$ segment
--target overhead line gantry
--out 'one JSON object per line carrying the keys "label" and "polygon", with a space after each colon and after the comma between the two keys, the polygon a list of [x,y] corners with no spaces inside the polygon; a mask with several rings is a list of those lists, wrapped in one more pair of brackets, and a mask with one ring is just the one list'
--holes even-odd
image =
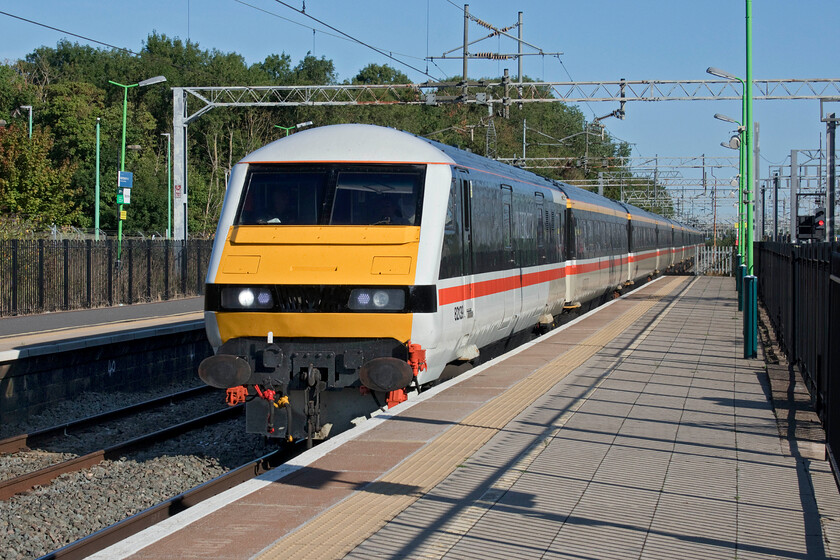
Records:
{"label": "overhead line gantry", "polygon": [[[203,114],[215,108],[228,107],[272,107],[382,105],[436,105],[450,102],[485,105],[493,109],[500,107],[505,114],[512,104],[559,102],[567,103],[714,100],[742,100],[740,82],[728,80],[629,80],[581,82],[512,82],[506,74],[502,81],[428,82],[417,84],[385,85],[268,86],[192,87],[173,87],[173,186],[175,201],[173,226],[175,239],[187,239],[186,225],[188,188],[186,139],[188,125]],[[753,100],[840,100],[840,79],[778,79],[780,80],[753,80]],[[200,106],[191,113],[188,104],[189,98],[199,102]]]}

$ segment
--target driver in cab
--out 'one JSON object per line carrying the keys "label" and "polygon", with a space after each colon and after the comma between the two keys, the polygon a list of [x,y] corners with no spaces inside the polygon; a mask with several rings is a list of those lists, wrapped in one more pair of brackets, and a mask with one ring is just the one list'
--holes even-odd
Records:
{"label": "driver in cab", "polygon": [[272,224],[291,224],[295,223],[295,216],[294,206],[291,199],[291,193],[283,189],[274,189],[271,194],[269,203],[264,214],[263,218],[259,223]]}

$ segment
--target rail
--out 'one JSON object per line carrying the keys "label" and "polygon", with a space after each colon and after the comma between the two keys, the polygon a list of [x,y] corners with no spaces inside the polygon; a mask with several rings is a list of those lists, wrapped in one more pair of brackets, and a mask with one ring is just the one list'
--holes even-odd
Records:
{"label": "rail", "polygon": [[65,435],[71,432],[100,424],[105,422],[123,418],[158,407],[179,402],[183,400],[209,393],[217,389],[206,385],[202,385],[157,398],[72,421],[67,423],[42,429],[25,434],[20,434],[0,440],[0,453],[12,453],[34,447],[45,441],[58,436]]}
{"label": "rail", "polygon": [[104,460],[117,458],[129,451],[155,444],[162,440],[170,439],[189,431],[231,418],[244,412],[243,404],[235,407],[226,408],[194,419],[125,441],[121,443],[43,468],[37,471],[0,482],[0,500],[5,500],[20,492],[27,491],[37,486],[49,483],[60,475],[81,470],[97,464]]}
{"label": "rail", "polygon": [[179,495],[136,514],[120,522],[105,528],[87,537],[78,540],[40,558],[39,560],[80,560],[104,549],[193,506],[226,490],[262,474],[282,464],[301,451],[301,445],[296,445],[290,449],[272,452]]}

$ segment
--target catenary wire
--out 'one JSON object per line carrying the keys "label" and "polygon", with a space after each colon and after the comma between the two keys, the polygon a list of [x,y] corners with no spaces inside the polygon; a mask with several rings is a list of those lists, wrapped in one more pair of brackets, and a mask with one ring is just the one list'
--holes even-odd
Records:
{"label": "catenary wire", "polygon": [[125,52],[138,57],[140,54],[124,47],[120,47],[81,35],[65,30],[42,23],[9,13],[4,11],[0,11],[0,14],[42,27],[65,34],[81,39],[117,50]]}
{"label": "catenary wire", "polygon": [[353,41],[374,51],[392,60],[397,63],[407,67],[427,77],[440,81],[438,78],[429,74],[423,70],[395,57],[391,54],[369,44],[348,34],[325,22],[290,5],[282,0],[275,0],[275,2],[284,6],[342,35]]}
{"label": "catenary wire", "polygon": [[[310,30],[314,33],[317,32],[327,36],[349,42],[358,42],[354,39],[339,35],[334,33],[330,33],[323,30],[312,27],[283,16],[269,10],[264,9],[249,3],[242,0],[232,0],[235,2],[285,21],[306,29]],[[423,58],[403,53],[394,53],[393,51],[389,51],[392,55],[395,54],[403,57],[412,58],[416,60],[426,60]]]}

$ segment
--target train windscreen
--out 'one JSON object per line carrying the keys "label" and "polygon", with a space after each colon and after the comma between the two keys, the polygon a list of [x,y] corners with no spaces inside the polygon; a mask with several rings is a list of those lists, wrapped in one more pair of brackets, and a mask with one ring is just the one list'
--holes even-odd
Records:
{"label": "train windscreen", "polygon": [[417,165],[383,166],[361,165],[327,165],[314,167],[292,166],[274,166],[262,164],[250,166],[236,220],[237,225],[419,225],[425,168]]}

